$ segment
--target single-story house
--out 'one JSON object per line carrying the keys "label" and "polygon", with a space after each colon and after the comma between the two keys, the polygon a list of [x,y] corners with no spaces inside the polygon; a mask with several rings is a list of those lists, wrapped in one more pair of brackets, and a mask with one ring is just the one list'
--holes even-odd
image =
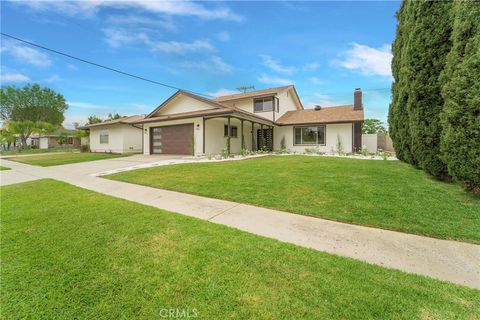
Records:
{"label": "single-story house", "polygon": [[143,129],[142,125],[135,124],[137,121],[142,120],[145,116],[135,115],[83,126],[78,129],[89,130],[89,145],[90,151],[95,152],[122,153],[135,153],[142,152],[143,141],[142,143],[143,134],[142,133]]}
{"label": "single-story house", "polygon": [[[41,149],[64,147],[76,148],[80,147],[80,138],[74,134],[74,130],[61,129],[54,132],[46,134],[31,136],[31,146],[35,146]],[[61,138],[65,139],[64,143],[59,143],[62,142]]]}
{"label": "single-story house", "polygon": [[[279,150],[284,148],[295,152],[305,152],[306,148],[313,148],[324,153],[335,152],[340,148],[345,152],[360,151],[362,147],[362,126],[364,119],[364,110],[362,100],[362,93],[360,89],[355,90],[352,105],[348,105],[324,108],[318,106],[314,109],[304,109],[294,85],[281,87],[236,94],[210,99],[184,91],[178,91],[145,117],[137,116],[136,120],[119,122],[114,125],[125,129],[114,131],[105,123],[85,126],[90,130],[90,138],[91,150],[94,142],[98,146],[101,139],[100,132],[102,129],[109,139],[120,145],[127,137],[142,144],[144,154],[174,154],[193,155],[220,154],[224,150],[238,154],[242,149],[253,150]],[[113,152],[126,152],[123,148],[109,148]],[[141,138],[133,128],[141,130]]]}

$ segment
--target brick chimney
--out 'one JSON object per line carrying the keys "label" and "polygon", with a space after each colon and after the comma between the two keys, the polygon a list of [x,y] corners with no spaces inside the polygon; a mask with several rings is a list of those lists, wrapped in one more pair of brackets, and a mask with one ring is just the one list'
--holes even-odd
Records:
{"label": "brick chimney", "polygon": [[363,108],[362,97],[362,93],[361,88],[356,88],[354,92],[354,110],[362,110]]}

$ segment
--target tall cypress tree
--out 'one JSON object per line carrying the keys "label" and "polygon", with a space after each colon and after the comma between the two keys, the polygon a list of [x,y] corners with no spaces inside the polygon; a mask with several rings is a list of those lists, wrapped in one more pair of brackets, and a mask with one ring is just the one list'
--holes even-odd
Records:
{"label": "tall cypress tree", "polygon": [[442,92],[445,102],[441,116],[443,127],[441,139],[441,147],[443,158],[447,164],[449,174],[458,180],[462,181],[470,188],[480,192],[480,83],[479,79],[480,71],[480,1],[456,1],[454,5],[454,29],[452,37],[453,46],[448,56],[446,68],[442,74]]}
{"label": "tall cypress tree", "polygon": [[398,21],[395,41],[392,46],[393,59],[392,60],[392,72],[394,79],[392,86],[392,102],[389,108],[389,116],[388,118],[390,135],[392,139],[396,153],[396,155],[399,159],[408,163],[415,164],[415,160],[411,151],[411,140],[407,109],[407,105],[409,96],[408,61],[405,57],[409,47],[409,35],[413,26],[413,15],[414,3],[411,1],[403,1],[396,15]]}
{"label": "tall cypress tree", "polygon": [[440,75],[446,64],[447,55],[451,48],[450,38],[452,30],[450,15],[452,5],[451,1],[415,1],[414,6],[414,24],[409,36],[409,44],[405,58],[409,66],[408,71],[409,93],[407,107],[411,140],[411,150],[418,166],[434,176],[444,178],[448,176],[447,167],[442,159],[440,149],[440,139],[442,128],[440,121],[440,114],[444,104],[444,100],[441,94],[441,88]]}

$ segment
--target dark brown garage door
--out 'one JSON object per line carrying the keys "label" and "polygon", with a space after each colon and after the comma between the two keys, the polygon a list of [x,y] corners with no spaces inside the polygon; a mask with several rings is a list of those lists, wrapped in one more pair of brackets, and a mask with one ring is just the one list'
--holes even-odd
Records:
{"label": "dark brown garage door", "polygon": [[150,145],[151,154],[172,154],[193,155],[193,136],[194,128],[193,124],[181,124],[183,125],[164,126],[151,128]]}

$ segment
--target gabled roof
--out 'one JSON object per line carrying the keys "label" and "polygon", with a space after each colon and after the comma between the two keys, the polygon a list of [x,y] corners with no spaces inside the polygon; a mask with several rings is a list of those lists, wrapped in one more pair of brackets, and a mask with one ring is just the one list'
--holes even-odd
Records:
{"label": "gabled roof", "polygon": [[229,103],[234,101],[239,100],[250,98],[258,98],[268,96],[276,95],[280,93],[288,90],[292,90],[294,94],[294,98],[298,103],[298,104],[302,110],[303,106],[294,85],[285,86],[260,90],[242,93],[223,96],[218,97],[213,100],[220,103]]}
{"label": "gabled roof", "polygon": [[80,129],[87,129],[93,127],[109,125],[118,124],[133,124],[140,120],[144,118],[144,116],[142,115],[134,115],[132,116],[128,116],[117,119],[105,121],[98,123],[92,124],[88,124],[81,127],[78,128]]}
{"label": "gabled roof", "polygon": [[154,110],[144,118],[151,118],[157,112],[162,108],[169,104],[175,98],[180,95],[184,95],[189,97],[203,102],[215,108],[224,108],[225,106],[212,100],[203,97],[189,92],[187,91],[179,90],[176,92],[166,100]]}
{"label": "gabled roof", "polygon": [[277,124],[282,125],[309,124],[318,123],[337,123],[341,122],[364,121],[364,110],[354,110],[352,105],[346,105],[344,106],[326,107],[319,110],[309,109],[305,110],[289,111],[280,117],[276,122]]}
{"label": "gabled roof", "polygon": [[222,96],[215,98],[214,101],[220,102],[250,98],[269,95],[276,94],[277,94],[283,91],[294,87],[293,85],[289,85],[287,86],[279,87],[260,90],[248,92]]}

